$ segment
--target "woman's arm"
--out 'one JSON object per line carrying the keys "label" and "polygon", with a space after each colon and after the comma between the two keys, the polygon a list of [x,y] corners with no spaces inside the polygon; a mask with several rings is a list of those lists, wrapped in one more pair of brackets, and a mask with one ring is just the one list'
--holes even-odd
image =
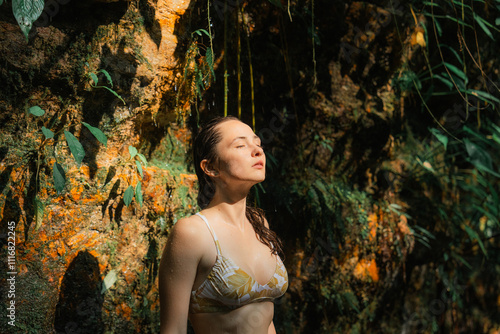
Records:
{"label": "woman's arm", "polygon": [[178,220],[174,226],[169,236],[161,259],[159,271],[160,312],[161,328],[161,334],[186,334],[191,290],[196,276],[197,268],[201,258],[202,253],[201,249],[198,245],[202,245],[200,234],[196,229],[197,224],[192,221],[192,217]]}
{"label": "woman's arm", "polygon": [[273,321],[272,321],[268,329],[268,334],[276,334],[276,332]]}

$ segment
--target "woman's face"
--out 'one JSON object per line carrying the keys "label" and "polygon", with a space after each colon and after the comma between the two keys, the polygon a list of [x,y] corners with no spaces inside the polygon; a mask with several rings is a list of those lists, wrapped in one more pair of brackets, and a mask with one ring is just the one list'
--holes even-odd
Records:
{"label": "woman's face", "polygon": [[265,177],[265,168],[266,158],[262,148],[260,138],[254,133],[250,127],[242,122],[235,120],[231,120],[220,123],[217,128],[221,136],[221,140],[216,146],[216,152],[218,159],[214,166],[218,173],[218,177],[222,180],[243,181],[249,181],[255,184],[264,181]]}

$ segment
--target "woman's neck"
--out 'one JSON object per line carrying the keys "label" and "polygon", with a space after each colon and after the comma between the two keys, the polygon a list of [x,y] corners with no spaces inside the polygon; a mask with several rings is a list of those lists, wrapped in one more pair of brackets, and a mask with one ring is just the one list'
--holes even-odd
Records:
{"label": "woman's neck", "polygon": [[215,213],[225,222],[233,225],[237,227],[243,231],[246,224],[246,194],[241,194],[237,197],[234,193],[233,196],[225,195],[217,190],[214,197],[206,209],[210,209],[211,211]]}

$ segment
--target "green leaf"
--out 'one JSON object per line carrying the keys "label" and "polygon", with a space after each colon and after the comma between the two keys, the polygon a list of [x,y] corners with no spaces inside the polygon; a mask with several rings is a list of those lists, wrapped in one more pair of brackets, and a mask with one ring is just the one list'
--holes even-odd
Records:
{"label": "green leaf", "polygon": [[500,17],[498,17],[497,19],[496,17],[495,23],[496,25],[500,25]]}
{"label": "green leaf", "polygon": [[133,146],[129,145],[129,152],[132,160],[135,156],[136,156],[138,152],[137,153],[137,149]]}
{"label": "green leaf", "polygon": [[454,253],[453,251],[452,256],[455,258],[460,262],[465,265],[468,269],[472,269],[472,266],[462,257],[455,252]]}
{"label": "green leaf", "polygon": [[479,236],[477,232],[467,225],[464,225],[466,231],[472,241],[477,241],[485,256],[487,257],[487,253],[483,243]]}
{"label": "green leaf", "polygon": [[146,157],[142,154],[141,153],[137,153],[137,155],[141,160],[143,163],[146,168],[148,164],[147,161]]}
{"label": "green leaf", "polygon": [[42,132],[47,139],[49,139],[54,137],[54,133],[50,130],[48,129],[44,126],[42,126]]}
{"label": "green leaf", "polygon": [[492,136],[493,140],[499,144],[500,144],[500,136],[496,135],[498,134],[493,134]]}
{"label": "green leaf", "polygon": [[491,125],[498,134],[500,135],[500,127],[492,123]]}
{"label": "green leaf", "polygon": [[215,82],[215,74],[213,64],[214,66],[213,56],[211,48],[207,48],[206,55],[205,53],[206,60],[210,69],[212,76]]}
{"label": "green leaf", "polygon": [[29,111],[30,113],[36,116],[43,116],[45,113],[45,111],[38,106],[34,106],[29,109]]}
{"label": "green leaf", "polygon": [[463,65],[463,60],[456,50],[448,45],[444,44],[440,44],[441,49],[442,48],[446,48],[447,49],[454,54],[458,62],[462,65]]}
{"label": "green leaf", "polygon": [[80,165],[85,155],[85,151],[84,151],[83,147],[76,137],[71,133],[67,131],[64,131],[65,137],[71,152],[74,158],[78,165]]}
{"label": "green leaf", "polygon": [[421,235],[425,235],[426,237],[431,239],[435,239],[435,236],[430,232],[424,228],[420,226],[416,225],[412,226],[416,229],[418,229],[420,231]]}
{"label": "green leaf", "polygon": [[[434,21],[439,38],[440,37],[442,37],[442,32],[443,32],[440,22],[438,20],[434,20]],[[427,33],[427,30],[428,29],[424,28],[426,31]],[[426,37],[426,42],[428,42],[427,40],[427,38]],[[425,27],[425,26],[423,23],[422,25]],[[428,36],[428,33],[425,34]],[[429,45],[428,43],[426,44]]]}
{"label": "green leaf", "polygon": [[34,200],[35,214],[35,231],[37,231],[41,226],[43,218],[45,207],[44,203],[39,200],[38,196],[36,196]]}
{"label": "green leaf", "polygon": [[117,274],[115,270],[110,270],[104,279],[102,285],[101,294],[105,293],[117,280]]}
{"label": "green leaf", "polygon": [[129,186],[126,190],[123,197],[125,205],[128,206],[130,205],[134,196],[134,188],[131,186]]}
{"label": "green leaf", "polygon": [[390,205],[389,203],[388,209],[399,215],[401,215],[404,213],[402,212],[403,208],[401,206],[395,203],[391,203]]}
{"label": "green leaf", "polygon": [[98,78],[96,74],[94,73],[89,73],[89,75],[94,83],[93,85],[92,84],[91,82],[92,87],[93,86],[95,87],[96,86],[98,82]]}
{"label": "green leaf", "polygon": [[[468,5],[462,3],[462,2],[455,0],[452,1],[452,2],[457,5],[461,7],[466,8],[472,11],[473,9]],[[483,0],[478,0],[481,1]]]}
{"label": "green leaf", "polygon": [[486,136],[472,129],[465,125],[464,124],[463,130],[468,133],[475,137],[477,139],[481,141],[486,144],[490,145],[491,143]]}
{"label": "green leaf", "polygon": [[141,208],[143,203],[142,187],[140,182],[136,184],[135,195],[137,201],[140,205]]}
{"label": "green leaf", "polygon": [[103,73],[105,76],[108,82],[111,86],[112,87],[113,87],[113,83],[112,79],[110,75],[106,70],[102,69],[99,72]]}
{"label": "green leaf", "polygon": [[265,194],[267,193],[265,189],[262,185],[262,183],[258,183],[257,186],[258,190],[259,189]]}
{"label": "green leaf", "polygon": [[417,78],[416,76],[411,78],[411,81],[415,87],[419,90],[423,89],[422,88],[422,84],[418,77]]}
{"label": "green leaf", "polygon": [[458,184],[460,188],[461,188],[466,191],[469,191],[473,193],[480,198],[486,198],[488,195],[486,191],[481,187],[479,187],[476,185],[472,185],[465,182],[459,182]]}
{"label": "green leaf", "polygon": [[480,170],[488,173],[498,178],[500,178],[500,173],[495,172],[492,168],[488,168],[488,167],[481,164],[477,164],[474,166]]}
{"label": "green leaf", "polygon": [[489,37],[493,40],[496,40],[487,26],[488,22],[486,21],[481,17],[475,13],[473,13],[474,18],[478,24],[486,34]]}
{"label": "green leaf", "polygon": [[435,22],[439,22],[438,21],[434,19],[439,18],[441,18],[448,19],[461,25],[472,29],[474,28],[470,25],[461,20],[449,15],[433,15],[430,13],[428,13],[424,12],[424,15],[427,16],[432,17],[432,20],[435,20]]}
{"label": "green leaf", "polygon": [[432,134],[444,145],[445,150],[447,149],[448,139],[448,137],[442,134],[438,129],[432,128],[433,129],[429,129]]}
{"label": "green leaf", "polygon": [[110,88],[105,86],[99,86],[99,87],[107,89],[109,91],[123,102],[124,105],[126,105],[126,103],[120,95]]}
{"label": "green leaf", "polygon": [[141,176],[142,179],[143,177],[143,173],[142,166],[140,162],[136,160],[135,162],[137,167],[137,169],[139,173]]}
{"label": "green leaf", "polygon": [[359,302],[356,296],[351,292],[347,292],[343,294],[343,296],[351,308],[355,310],[358,314],[360,312],[359,307]]}
{"label": "green leaf", "polygon": [[3,3],[3,0],[0,0],[0,7]]}
{"label": "green leaf", "polygon": [[493,128],[495,131],[492,132],[492,138],[496,143],[500,144],[500,127],[499,127],[494,124],[490,124]]}
{"label": "green leaf", "polygon": [[477,166],[477,165],[481,165],[485,166],[490,169],[492,168],[492,159],[488,152],[486,151],[481,147],[472,142],[467,138],[465,138],[464,141],[466,148],[466,150],[469,156],[472,163]]}
{"label": "green leaf", "polygon": [[195,34],[195,33],[199,35],[200,36],[202,36],[202,33],[206,34],[209,38],[211,38],[210,34],[204,29],[199,29],[195,31],[191,34]]}
{"label": "green leaf", "polygon": [[449,63],[445,62],[442,63],[446,66],[444,67],[446,67],[464,81],[465,85],[467,85],[468,79],[467,75],[461,70],[455,66]]}
{"label": "green leaf", "polygon": [[325,186],[325,181],[321,179],[316,179],[316,181],[312,184],[312,188],[317,190],[318,200],[319,198],[319,202],[320,206],[323,202],[326,207],[333,213],[334,209],[332,201],[328,200],[329,194],[329,192]]}
{"label": "green leaf", "polygon": [[448,78],[445,78],[445,77],[438,74],[435,74],[434,77],[446,85],[450,91],[453,90],[454,85],[453,84]]}
{"label": "green leaf", "polygon": [[81,123],[88,128],[91,133],[95,136],[98,141],[102,143],[106,148],[107,146],[107,138],[105,134],[99,129],[88,124],[89,123],[83,122]]}
{"label": "green leaf", "polygon": [[493,105],[494,107],[494,103],[500,103],[500,99],[497,98],[489,93],[484,91],[476,90],[470,89],[472,90],[468,90],[468,93],[470,93],[476,96],[482,100]]}
{"label": "green leaf", "polygon": [[425,1],[422,3],[425,5],[439,7],[439,4],[433,2]]}
{"label": "green leaf", "polygon": [[473,208],[479,211],[484,215],[490,219],[493,222],[498,225],[499,225],[499,219],[495,215],[490,212],[489,212],[483,208],[477,205],[474,205]]}
{"label": "green leaf", "polygon": [[429,161],[426,161],[428,160],[423,161],[418,157],[416,157],[416,159],[417,163],[425,169],[429,171],[430,172],[435,174],[436,172],[433,168]]}
{"label": "green leaf", "polygon": [[500,178],[500,174],[493,170],[492,158],[491,158],[490,154],[481,147],[473,143],[467,138],[465,138],[464,141],[469,158],[470,162],[479,170]]}
{"label": "green leaf", "polygon": [[42,13],[45,5],[44,0],[12,0],[12,8],[14,16],[24,34],[26,39],[28,39],[28,35],[32,27],[32,25],[39,17]]}
{"label": "green leaf", "polygon": [[417,241],[421,243],[423,245],[429,249],[432,249],[431,245],[425,240],[427,239],[417,238]]}
{"label": "green leaf", "polygon": [[56,162],[55,162],[53,166],[53,175],[54,183],[57,193],[60,194],[64,189],[66,181],[66,178],[64,169]]}
{"label": "green leaf", "polygon": [[[428,36],[429,36],[426,24],[424,22],[420,22],[420,26],[423,28],[424,32],[425,43],[427,43],[424,45],[429,45],[429,43]],[[438,31],[439,34],[439,30],[440,28],[437,24],[436,27]]]}

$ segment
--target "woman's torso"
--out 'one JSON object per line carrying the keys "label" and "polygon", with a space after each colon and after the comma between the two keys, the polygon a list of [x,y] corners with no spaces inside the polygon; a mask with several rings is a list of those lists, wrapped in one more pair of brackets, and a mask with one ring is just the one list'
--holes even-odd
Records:
{"label": "woman's torso", "polygon": [[265,302],[251,303],[231,311],[222,313],[189,313],[189,319],[196,334],[219,334],[223,333],[252,334],[268,334],[268,329],[273,319],[274,311],[274,304],[270,301]]}
{"label": "woman's torso", "polygon": [[[209,212],[199,216],[206,222],[205,230],[200,226],[200,233],[206,234],[212,240],[211,247],[207,249],[198,266],[197,274],[193,286],[189,317],[196,333],[267,333],[267,329],[272,321],[274,309],[272,299],[282,295],[288,286],[286,270],[280,258],[272,254],[268,247],[258,240],[252,226],[248,221],[242,230],[233,225],[218,221],[216,215]],[[253,286],[252,291],[243,291],[243,282],[249,286]],[[230,291],[235,286],[239,294],[235,297]]]}

